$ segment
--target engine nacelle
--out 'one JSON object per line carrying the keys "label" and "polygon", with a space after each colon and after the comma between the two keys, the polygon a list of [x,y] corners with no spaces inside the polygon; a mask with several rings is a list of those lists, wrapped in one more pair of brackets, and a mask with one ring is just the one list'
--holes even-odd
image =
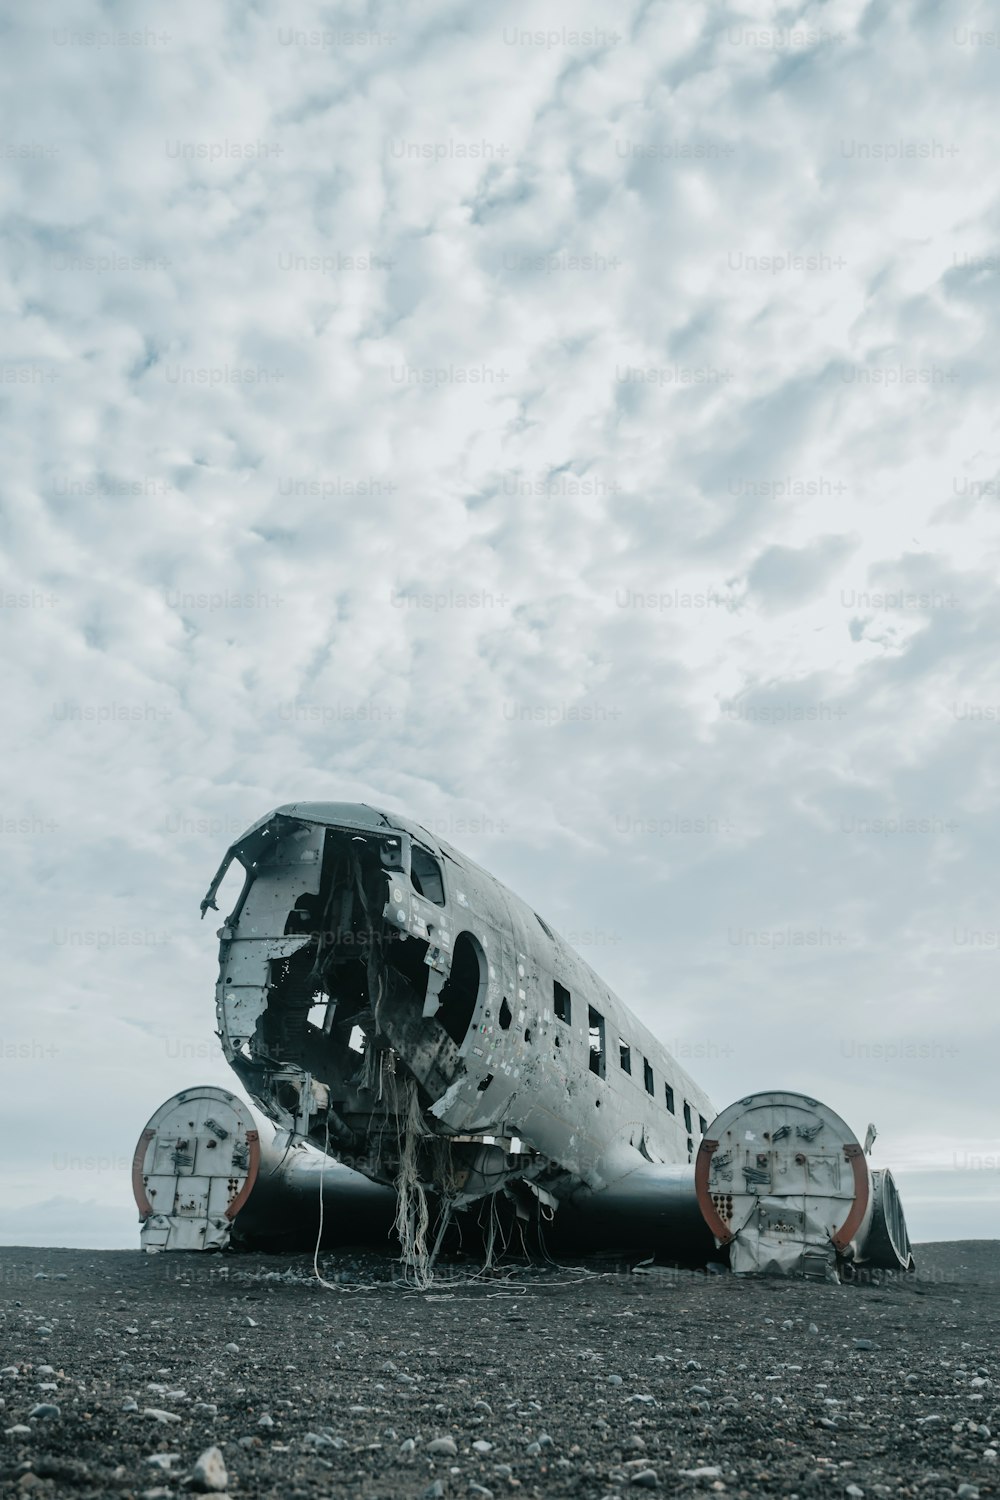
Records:
{"label": "engine nacelle", "polygon": [[700,1208],[718,1246],[728,1248],[731,1269],[738,1274],[798,1274],[837,1281],[839,1264],[861,1262],[884,1269],[911,1269],[912,1257],[902,1209],[890,1173],[871,1169],[863,1148],[844,1121],[830,1108],[805,1095],[783,1091],[766,1091],[749,1096],[726,1108],[709,1127],[699,1149],[694,1175]]}

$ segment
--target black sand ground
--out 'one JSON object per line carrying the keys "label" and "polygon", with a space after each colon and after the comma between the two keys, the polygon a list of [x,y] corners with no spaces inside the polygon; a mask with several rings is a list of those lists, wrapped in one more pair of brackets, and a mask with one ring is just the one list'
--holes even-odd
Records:
{"label": "black sand ground", "polygon": [[627,1267],[508,1272],[509,1279],[443,1283],[427,1295],[390,1285],[391,1264],[376,1257],[325,1256],[325,1272],[372,1282],[366,1290],[319,1288],[304,1257],[145,1257],[137,1253],[0,1249],[0,1432],[0,1495],[180,1496],[195,1459],[213,1444],[222,1449],[230,1492],[241,1497],[510,1496],[634,1497],[648,1488],[687,1495],[884,1496],[987,1498],[999,1490],[1000,1243],[918,1246],[919,1274],[878,1285],[835,1286],[630,1273]]}

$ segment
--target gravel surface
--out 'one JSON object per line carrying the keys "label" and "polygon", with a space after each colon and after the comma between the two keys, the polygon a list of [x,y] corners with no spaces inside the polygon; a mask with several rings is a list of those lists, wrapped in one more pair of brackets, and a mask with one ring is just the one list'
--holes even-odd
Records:
{"label": "gravel surface", "polygon": [[918,1275],[839,1287],[631,1270],[625,1264],[591,1260],[574,1269],[507,1267],[501,1277],[470,1281],[461,1267],[427,1294],[393,1284],[394,1265],[384,1257],[345,1252],[322,1260],[333,1291],[316,1284],[305,1256],[147,1257],[138,1253],[0,1249],[0,1495],[142,1496],[149,1500],[199,1493],[286,1497],[537,1496],[634,1497],[648,1489],[691,1495],[957,1496],[957,1500],[985,1500],[999,1490],[1000,1242],[918,1246]]}

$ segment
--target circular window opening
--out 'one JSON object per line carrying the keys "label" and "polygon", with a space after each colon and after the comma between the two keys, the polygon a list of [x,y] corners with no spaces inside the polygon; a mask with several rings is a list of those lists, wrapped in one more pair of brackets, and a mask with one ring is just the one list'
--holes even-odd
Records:
{"label": "circular window opening", "polygon": [[457,1046],[461,1046],[467,1036],[480,998],[485,996],[488,979],[488,968],[484,951],[476,938],[470,932],[464,931],[455,940],[450,974],[441,991],[437,1019]]}

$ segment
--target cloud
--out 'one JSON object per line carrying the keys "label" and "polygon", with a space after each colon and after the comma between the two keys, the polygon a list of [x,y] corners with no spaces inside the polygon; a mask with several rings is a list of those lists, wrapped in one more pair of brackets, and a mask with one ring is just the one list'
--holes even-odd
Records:
{"label": "cloud", "polygon": [[775,608],[806,602],[818,593],[855,549],[856,544],[847,537],[820,537],[814,545],[797,549],[779,546],[767,547],[754,562],[748,576],[749,588],[758,595],[765,607]]}

